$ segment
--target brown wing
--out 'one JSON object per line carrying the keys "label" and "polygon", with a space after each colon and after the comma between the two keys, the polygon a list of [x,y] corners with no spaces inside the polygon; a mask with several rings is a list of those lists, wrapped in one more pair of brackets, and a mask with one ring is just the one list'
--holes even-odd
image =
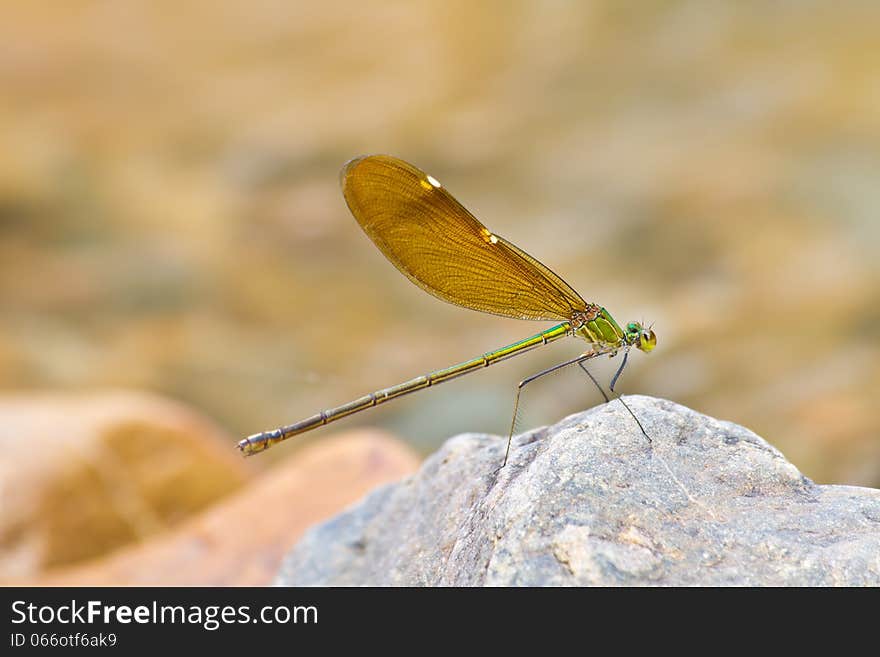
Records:
{"label": "brown wing", "polygon": [[467,308],[509,317],[533,320],[569,320],[574,312],[586,310],[586,304],[579,294],[547,267],[508,241],[490,232],[433,178],[405,161],[386,155],[374,155],[353,159],[341,171],[341,184],[348,207],[363,229],[385,256],[415,284],[440,299]]}

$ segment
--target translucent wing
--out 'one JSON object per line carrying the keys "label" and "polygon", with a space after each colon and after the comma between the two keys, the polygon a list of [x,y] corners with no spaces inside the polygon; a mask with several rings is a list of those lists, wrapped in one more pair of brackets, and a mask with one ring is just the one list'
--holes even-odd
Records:
{"label": "translucent wing", "polygon": [[587,305],[578,293],[547,267],[508,241],[490,232],[433,178],[412,165],[391,156],[376,155],[353,159],[341,171],[341,184],[348,207],[366,233],[387,258],[415,284],[440,299],[467,308],[509,317],[533,320],[569,320],[576,311],[583,311]]}

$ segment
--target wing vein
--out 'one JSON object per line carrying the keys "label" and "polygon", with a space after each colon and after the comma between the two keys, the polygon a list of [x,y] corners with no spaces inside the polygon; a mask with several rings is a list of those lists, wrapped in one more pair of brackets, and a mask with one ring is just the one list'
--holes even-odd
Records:
{"label": "wing vein", "polygon": [[420,169],[391,156],[378,155],[353,159],[342,169],[341,180],[345,199],[352,213],[365,232],[393,265],[423,290],[447,302],[485,312],[514,318],[538,320],[568,320],[574,312],[587,308],[579,294],[550,269],[505,239],[490,232],[443,187],[436,187]]}

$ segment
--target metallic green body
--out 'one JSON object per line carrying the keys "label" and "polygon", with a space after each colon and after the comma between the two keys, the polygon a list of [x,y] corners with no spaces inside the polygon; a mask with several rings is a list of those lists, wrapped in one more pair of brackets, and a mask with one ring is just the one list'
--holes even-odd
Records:
{"label": "metallic green body", "polygon": [[366,395],[347,403],[321,412],[294,424],[250,436],[239,443],[239,447],[245,455],[256,454],[288,438],[399,397],[443,382],[486,367],[506,359],[568,336],[579,337],[594,345],[594,354],[611,353],[626,345],[626,334],[605,309],[601,308],[596,316],[575,329],[570,322],[565,322],[527,338],[453,366],[428,373],[410,380]]}
{"label": "metallic green body", "polygon": [[605,309],[601,308],[599,313],[595,318],[584,323],[580,328],[575,331],[575,334],[589,342],[596,344],[608,346],[621,346],[625,339],[625,333]]}

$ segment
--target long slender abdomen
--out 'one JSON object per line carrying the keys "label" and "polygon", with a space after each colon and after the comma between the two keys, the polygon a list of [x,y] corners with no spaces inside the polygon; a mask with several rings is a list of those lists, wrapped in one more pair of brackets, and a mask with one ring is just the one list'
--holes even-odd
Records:
{"label": "long slender abdomen", "polygon": [[438,370],[396,385],[373,392],[342,405],[323,411],[293,424],[269,431],[251,435],[238,443],[239,450],[246,456],[258,453],[286,439],[396,398],[458,377],[557,340],[571,333],[569,322],[565,322],[518,342],[484,354],[479,357],[444,369]]}

